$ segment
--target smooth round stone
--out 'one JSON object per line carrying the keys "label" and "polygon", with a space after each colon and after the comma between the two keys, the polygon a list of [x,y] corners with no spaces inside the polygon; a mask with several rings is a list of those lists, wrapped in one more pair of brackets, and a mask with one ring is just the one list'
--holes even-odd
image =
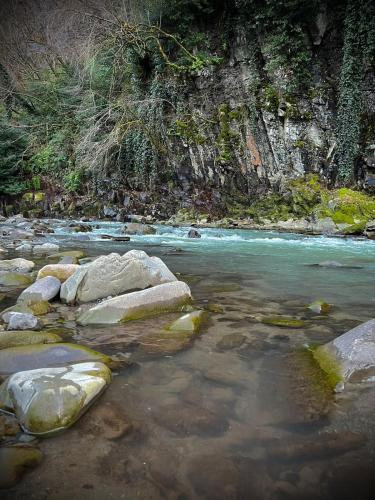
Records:
{"label": "smooth round stone", "polygon": [[24,445],[20,446],[16,446],[0,447],[0,488],[9,488],[18,482],[26,471],[37,466],[41,461],[43,456],[41,451],[34,447]]}
{"label": "smooth round stone", "polygon": [[19,297],[17,301],[29,301],[33,302],[38,301],[48,301],[54,298],[59,292],[61,285],[60,281],[56,277],[48,276],[38,280],[22,292]]}
{"label": "smooth round stone", "polygon": [[86,347],[68,343],[63,343],[59,344],[42,344],[16,347],[4,349],[0,351],[0,375],[9,375],[24,370],[31,370],[45,367],[62,366],[74,363],[78,363],[92,361],[102,362],[108,365],[111,365],[111,359],[107,356],[103,354]]}
{"label": "smooth round stone", "polygon": [[0,260],[0,271],[19,272],[29,272],[34,268],[35,264],[34,262],[21,258],[14,258],[16,259],[6,260]]}
{"label": "smooth round stone", "polygon": [[0,285],[7,286],[13,286],[19,288],[25,287],[29,285],[33,282],[33,279],[28,275],[23,274],[14,272],[10,272],[8,273],[0,274]]}
{"label": "smooth round stone", "polygon": [[7,330],[30,330],[37,329],[38,325],[38,319],[34,315],[29,313],[14,312],[10,312],[5,314],[2,318],[6,317],[7,325]]}
{"label": "smooth round stone", "polygon": [[21,426],[27,433],[38,435],[50,435],[66,429],[75,423],[111,382],[111,371],[105,364],[96,362],[87,362],[64,367],[44,368],[16,373],[10,377],[0,387],[0,400],[2,405],[14,411]]}
{"label": "smooth round stone", "polygon": [[62,283],[75,273],[79,266],[76,264],[48,264],[39,270],[37,277],[37,281],[47,276],[54,276]]}

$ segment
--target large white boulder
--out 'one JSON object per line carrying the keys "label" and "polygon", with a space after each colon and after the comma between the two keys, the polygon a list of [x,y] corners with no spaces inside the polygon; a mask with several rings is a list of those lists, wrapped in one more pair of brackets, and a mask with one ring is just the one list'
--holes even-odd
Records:
{"label": "large white boulder", "polygon": [[21,258],[14,258],[16,259],[6,260],[1,260],[0,263],[0,271],[13,272],[29,272],[33,269],[35,265],[34,262]]}
{"label": "large white boulder", "polygon": [[88,302],[103,298],[120,294],[132,290],[143,289],[149,287],[178,280],[159,257],[149,257],[145,252],[137,250],[132,250],[121,256],[115,253],[100,257],[90,264],[85,267],[85,270],[79,270],[63,284],[60,297],[68,303],[77,300],[81,302]]}
{"label": "large white boulder", "polygon": [[145,290],[130,293],[106,300],[85,312],[78,318],[78,322],[83,325],[92,324],[110,324],[145,318],[163,313],[175,311],[181,311],[184,305],[190,303],[191,299],[191,293],[187,284],[180,281],[162,284]]}
{"label": "large white boulder", "polygon": [[360,325],[338,337],[332,341],[324,345],[317,348],[314,353],[315,358],[323,369],[334,383],[350,381],[352,382],[368,380],[375,381],[375,318]]}
{"label": "large white boulder", "polygon": [[46,368],[18,372],[11,376],[0,388],[0,406],[14,411],[23,430],[29,433],[39,435],[50,435],[68,428],[82,415],[109,384],[111,380],[111,371],[105,364],[98,362],[85,362],[64,367]]}
{"label": "large white boulder", "polygon": [[70,276],[72,276],[79,267],[79,265],[75,264],[64,264],[58,263],[60,264],[49,264],[40,269],[37,276],[37,280],[38,280],[47,276],[54,276],[62,282],[66,281]]}
{"label": "large white boulder", "polygon": [[18,302],[27,302],[48,301],[52,299],[58,295],[60,289],[61,283],[56,277],[48,276],[35,282],[23,291],[18,298]]}

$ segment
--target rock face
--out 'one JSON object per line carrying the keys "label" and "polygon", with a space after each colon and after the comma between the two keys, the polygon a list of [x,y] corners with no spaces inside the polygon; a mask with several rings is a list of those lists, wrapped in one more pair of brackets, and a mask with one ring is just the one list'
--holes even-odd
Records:
{"label": "rock face", "polygon": [[375,382],[375,319],[362,324],[338,337],[331,342],[317,348],[314,353],[314,357],[328,376],[333,386],[338,382],[370,380]]}
{"label": "rock face", "polygon": [[0,351],[0,375],[9,375],[24,370],[32,370],[47,367],[53,367],[66,365],[74,363],[91,362],[101,362],[110,365],[112,360],[103,354],[88,348],[74,344],[64,343],[47,345],[43,344],[13,347],[15,348],[7,348]]}
{"label": "rock face", "polygon": [[123,295],[104,301],[96,306],[83,313],[78,320],[81,325],[93,324],[110,324],[145,318],[167,312],[178,311],[185,305],[191,302],[191,294],[188,285],[180,281],[173,282],[160,285],[144,290]]}
{"label": "rock face", "polygon": [[8,331],[0,333],[0,349],[4,349],[19,346],[31,345],[36,344],[42,344],[57,343],[62,342],[62,338],[53,333],[46,332],[24,331]]}
{"label": "rock face", "polygon": [[61,284],[59,280],[55,277],[51,276],[48,276],[37,281],[23,291],[19,296],[18,301],[31,302],[48,301],[54,298],[59,292]]}
{"label": "rock face", "polygon": [[73,275],[79,266],[75,264],[49,264],[40,269],[37,276],[37,280],[38,280],[47,276],[53,276],[57,278],[61,283],[65,282],[69,277]]}
{"label": "rock face", "polygon": [[33,269],[35,265],[34,262],[21,258],[15,258],[17,259],[5,260],[1,260],[0,263],[0,271],[13,272],[29,272]]}
{"label": "rock face", "polygon": [[14,411],[23,430],[29,433],[39,435],[51,435],[69,427],[87,410],[89,406],[103,391],[109,384],[111,380],[111,371],[105,364],[89,362],[58,368],[45,368],[20,372],[13,375],[0,387],[0,405]]}
{"label": "rock face", "polygon": [[100,257],[89,265],[85,266],[84,270],[80,269],[63,284],[60,297],[68,303],[76,300],[83,302],[89,302],[97,299],[120,294],[130,290],[141,289],[177,280],[161,259],[154,257],[150,257],[143,251],[132,250],[121,256],[115,253]]}
{"label": "rock face", "polygon": [[133,222],[135,223],[127,223],[124,227],[122,232],[127,235],[151,235],[156,234],[156,232],[155,228],[149,225]]}
{"label": "rock face", "polygon": [[37,329],[38,325],[38,320],[33,314],[17,312],[10,312],[3,315],[3,319],[8,323],[7,328],[9,330],[30,330]]}

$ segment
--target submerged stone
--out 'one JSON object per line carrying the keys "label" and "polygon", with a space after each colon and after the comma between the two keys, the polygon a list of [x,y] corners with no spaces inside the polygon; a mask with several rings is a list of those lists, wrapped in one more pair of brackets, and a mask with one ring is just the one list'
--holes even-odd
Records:
{"label": "submerged stone", "polygon": [[348,381],[353,382],[366,380],[371,381],[375,381],[375,318],[356,327],[324,345],[317,348],[314,352],[314,357],[321,367],[328,375],[332,380],[332,385],[344,381]]}
{"label": "submerged stone", "polygon": [[269,317],[265,317],[261,319],[261,322],[268,325],[289,328],[300,328],[304,327],[306,323],[303,320],[291,317],[275,316],[271,316]]}
{"label": "submerged stone", "polygon": [[0,386],[0,406],[13,410],[23,430],[29,433],[44,436],[53,434],[72,426],[111,382],[111,371],[104,363],[87,362],[64,367],[38,369],[16,373]]}
{"label": "submerged stone", "polygon": [[224,336],[217,344],[216,347],[222,350],[227,350],[239,347],[245,342],[246,338],[247,337],[241,334],[233,333],[234,334],[229,334]]}
{"label": "submerged stone", "polygon": [[62,338],[53,333],[47,332],[39,332],[23,330],[24,331],[8,331],[0,333],[0,349],[4,349],[19,346],[29,345],[36,344],[42,344],[57,343],[62,342]]}
{"label": "submerged stone", "polygon": [[308,304],[308,309],[318,314],[327,314],[331,311],[333,307],[332,304],[330,304],[320,300],[316,300],[318,301],[315,301],[309,305]]}
{"label": "submerged stone", "polygon": [[49,345],[43,344],[7,348],[0,351],[0,375],[9,375],[24,370],[31,370],[46,367],[62,366],[74,363],[88,362],[90,361],[97,362],[102,362],[108,365],[111,365],[111,359],[107,356],[90,348],[69,343],[62,343],[60,344],[53,344]]}
{"label": "submerged stone", "polygon": [[139,339],[140,349],[141,352],[145,352],[151,354],[173,355],[191,346],[194,339],[197,335],[197,332],[184,330],[185,331],[165,331],[143,336]]}
{"label": "submerged stone", "polygon": [[104,301],[85,312],[78,318],[78,322],[83,325],[92,324],[110,324],[140,319],[168,312],[174,312],[181,311],[182,307],[191,302],[191,295],[189,287],[184,282],[178,281],[173,282],[162,284],[148,289],[123,295],[110,299]]}
{"label": "submerged stone", "polygon": [[30,285],[33,281],[32,277],[28,275],[14,272],[8,272],[10,273],[0,274],[0,285],[9,286],[19,287],[21,288]]}
{"label": "submerged stone", "polygon": [[41,461],[43,456],[41,451],[37,448],[24,445],[22,446],[19,445],[15,446],[0,447],[0,488],[9,488],[18,482],[26,471],[37,466]]}

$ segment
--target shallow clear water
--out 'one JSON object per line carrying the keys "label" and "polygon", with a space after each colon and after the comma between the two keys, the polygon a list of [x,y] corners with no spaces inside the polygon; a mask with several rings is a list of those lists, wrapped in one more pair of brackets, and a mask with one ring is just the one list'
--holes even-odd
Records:
{"label": "shallow clear water", "polygon": [[[373,415],[375,392],[371,386],[350,387],[342,394],[333,395],[324,385],[319,373],[301,350],[308,344],[325,343],[374,315],[375,241],[316,237],[253,231],[204,229],[200,240],[186,239],[187,228],[157,227],[158,235],[136,236],[128,244],[99,239],[101,234],[119,234],[122,224],[97,222],[101,227],[88,235],[69,235],[62,226],[48,239],[58,242],[62,249],[85,248],[90,256],[139,248],[161,257],[171,269],[190,284],[197,307],[215,307],[208,324],[190,348],[174,355],[161,352],[151,354],[142,342],[147,336],[161,331],[177,315],[172,315],[116,326],[76,328],[74,336],[75,341],[134,362],[132,368],[119,368],[109,389],[91,410],[71,429],[60,436],[40,442],[46,460],[16,487],[5,494],[4,498],[67,499],[137,498],[144,499],[373,499],[375,468],[375,423]],[[280,314],[303,319],[306,325],[298,330],[262,324],[261,318]],[[332,312],[325,316],[314,314],[305,307],[318,298],[334,304]],[[132,422],[133,430],[117,440],[111,433],[118,422]],[[341,268],[325,268],[311,266],[323,261],[338,261],[346,266]],[[104,407],[110,414],[100,417]]]}

